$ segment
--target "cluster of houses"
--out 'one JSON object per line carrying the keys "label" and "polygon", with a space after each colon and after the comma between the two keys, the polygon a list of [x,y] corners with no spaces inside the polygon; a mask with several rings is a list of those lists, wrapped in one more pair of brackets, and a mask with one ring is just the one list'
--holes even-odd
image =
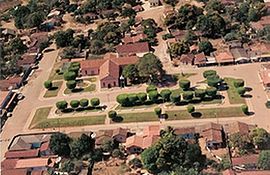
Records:
{"label": "cluster of houses", "polygon": [[14,138],[14,139],[10,145],[8,151],[4,154],[5,159],[1,163],[1,174],[4,175],[44,175],[53,170],[53,165],[57,160],[57,156],[53,155],[49,147],[50,138],[50,134],[37,134],[33,135],[20,135]]}
{"label": "cluster of houses", "polygon": [[16,37],[20,37],[23,41],[27,48],[27,52],[20,56],[16,64],[18,68],[22,70],[22,75],[16,75],[7,77],[6,79],[0,80],[0,85],[1,97],[0,106],[1,128],[3,124],[4,124],[8,116],[8,113],[12,111],[16,104],[19,99],[17,98],[21,96],[17,90],[25,84],[30,74],[35,67],[37,67],[38,61],[42,58],[42,53],[40,53],[40,45],[44,42],[48,42],[49,38],[47,33],[45,32],[18,35],[15,30],[9,29],[2,29],[0,37],[0,43],[4,43]]}

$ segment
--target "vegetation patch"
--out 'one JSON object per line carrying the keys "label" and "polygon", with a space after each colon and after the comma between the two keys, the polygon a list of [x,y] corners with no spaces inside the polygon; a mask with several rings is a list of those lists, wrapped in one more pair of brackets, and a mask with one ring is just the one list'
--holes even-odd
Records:
{"label": "vegetation patch", "polygon": [[58,82],[53,82],[53,86],[50,90],[46,90],[46,93],[44,94],[44,98],[55,97],[57,96],[60,89],[63,83],[63,81],[56,81]]}
{"label": "vegetation patch", "polygon": [[107,116],[103,115],[91,116],[69,117],[61,118],[55,118],[49,119],[47,118],[52,107],[44,107],[46,108],[41,108],[37,109],[33,119],[30,126],[30,129],[41,129],[45,128],[64,127],[82,126],[91,125],[104,124],[105,118]]}
{"label": "vegetation patch", "polygon": [[229,87],[227,91],[229,99],[230,104],[244,104],[246,103],[244,98],[240,96],[238,92],[236,86],[235,88],[234,83],[236,79],[228,77],[227,77],[223,79],[225,80],[224,81],[227,83],[228,87]]}
{"label": "vegetation patch", "polygon": [[61,62],[57,62],[59,63],[55,63],[53,68],[48,79],[49,80],[62,80],[64,79],[63,74],[64,73],[59,72],[62,64]]}
{"label": "vegetation patch", "polygon": [[77,88],[73,90],[67,88],[64,90],[64,94],[78,93],[87,92],[91,92],[96,90],[96,85],[95,84],[91,84],[85,88]]}

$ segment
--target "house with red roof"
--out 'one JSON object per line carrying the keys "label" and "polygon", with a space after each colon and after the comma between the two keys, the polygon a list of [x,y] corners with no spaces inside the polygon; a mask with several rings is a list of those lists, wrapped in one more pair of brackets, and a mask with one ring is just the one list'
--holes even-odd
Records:
{"label": "house with red roof", "polygon": [[150,48],[148,42],[136,42],[138,43],[127,44],[119,45],[116,47],[116,51],[118,55],[118,57],[132,55],[132,54],[136,54],[137,56],[141,57],[145,54],[150,52]]}
{"label": "house with red roof", "polygon": [[234,64],[234,57],[231,52],[227,51],[221,51],[223,52],[218,52],[214,53],[216,61],[219,65],[223,65]]}

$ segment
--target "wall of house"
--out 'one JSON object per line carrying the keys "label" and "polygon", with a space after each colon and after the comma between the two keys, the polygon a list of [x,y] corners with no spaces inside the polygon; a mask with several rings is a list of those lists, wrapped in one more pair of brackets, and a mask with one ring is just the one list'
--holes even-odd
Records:
{"label": "wall of house", "polygon": [[136,153],[140,153],[144,150],[141,148],[136,146],[132,146],[132,147],[127,148],[128,153],[132,154]]}
{"label": "wall of house", "polygon": [[111,77],[107,77],[100,80],[100,87],[103,88],[120,87],[119,86],[119,80]]}
{"label": "wall of house", "polygon": [[81,69],[81,72],[82,76],[97,75],[99,74],[99,68],[89,68],[87,69]]}

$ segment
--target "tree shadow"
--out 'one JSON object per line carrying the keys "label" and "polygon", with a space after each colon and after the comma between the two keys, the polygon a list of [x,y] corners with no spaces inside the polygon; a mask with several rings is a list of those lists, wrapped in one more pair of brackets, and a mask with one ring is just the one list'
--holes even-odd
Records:
{"label": "tree shadow", "polygon": [[247,111],[249,112],[245,113],[245,115],[250,116],[255,114],[255,112],[251,111]]}
{"label": "tree shadow", "polygon": [[59,88],[56,86],[54,86],[50,88],[49,91],[57,90]]}
{"label": "tree shadow", "polygon": [[253,89],[250,87],[245,87],[245,88],[247,92],[251,92]]}
{"label": "tree shadow", "polygon": [[202,114],[201,112],[194,112],[190,114],[192,115],[191,116],[194,118],[201,118]]}
{"label": "tree shadow", "polygon": [[74,111],[75,110],[71,108],[67,108],[61,111],[63,113],[69,113]]}
{"label": "tree shadow", "polygon": [[218,90],[221,91],[225,91],[229,89],[228,85],[226,83],[222,83],[218,86]]}
{"label": "tree shadow", "polygon": [[193,98],[190,102],[190,103],[195,104],[201,103],[201,99],[199,98]]}
{"label": "tree shadow", "polygon": [[76,88],[72,90],[71,91],[71,92],[76,93],[80,92],[84,90],[83,88]]}
{"label": "tree shadow", "polygon": [[84,111],[84,108],[80,107],[76,109],[77,112],[81,112]]}
{"label": "tree shadow", "polygon": [[250,98],[254,97],[250,94],[246,94],[241,96],[244,98]]}
{"label": "tree shadow", "polygon": [[112,121],[115,122],[119,123],[123,121],[123,117],[121,116],[117,116],[114,118],[112,118]]}

